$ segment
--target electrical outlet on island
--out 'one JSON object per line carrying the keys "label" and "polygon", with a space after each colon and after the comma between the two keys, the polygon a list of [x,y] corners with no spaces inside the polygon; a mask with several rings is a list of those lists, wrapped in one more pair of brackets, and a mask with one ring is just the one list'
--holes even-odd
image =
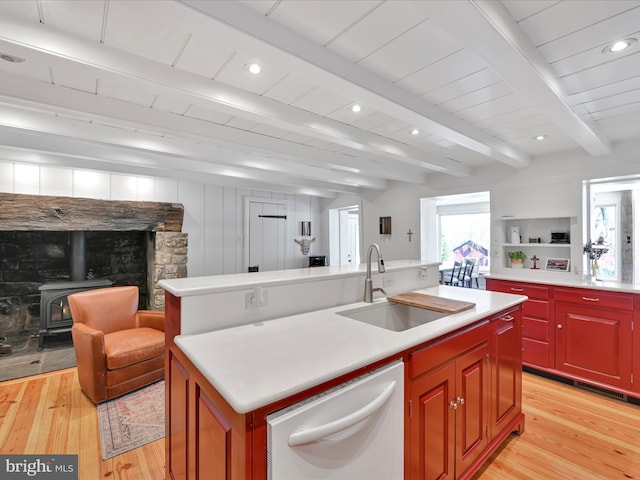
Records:
{"label": "electrical outlet on island", "polygon": [[266,306],[268,305],[268,291],[264,290],[260,287],[256,287],[253,291],[246,293],[245,298],[245,305],[246,309],[253,309]]}

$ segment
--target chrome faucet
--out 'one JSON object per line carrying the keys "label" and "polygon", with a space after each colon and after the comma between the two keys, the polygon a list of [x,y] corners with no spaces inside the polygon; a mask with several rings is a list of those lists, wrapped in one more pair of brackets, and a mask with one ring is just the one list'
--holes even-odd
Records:
{"label": "chrome faucet", "polygon": [[381,291],[386,294],[386,292],[380,287],[373,288],[371,276],[371,259],[373,250],[375,249],[377,253],[378,263],[378,273],[385,273],[384,261],[380,249],[378,245],[374,243],[370,245],[368,250],[367,257],[367,266],[363,301],[367,303],[373,303],[373,291]]}

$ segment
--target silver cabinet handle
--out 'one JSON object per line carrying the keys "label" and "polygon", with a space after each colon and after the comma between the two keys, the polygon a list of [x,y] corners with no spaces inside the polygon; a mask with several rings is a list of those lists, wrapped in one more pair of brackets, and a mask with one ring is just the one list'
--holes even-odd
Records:
{"label": "silver cabinet handle", "polygon": [[456,401],[451,401],[450,404],[450,408],[457,409],[458,405]]}
{"label": "silver cabinet handle", "polygon": [[509,322],[514,320],[514,317],[509,315],[508,315],[501,317],[501,319],[506,322]]}
{"label": "silver cabinet handle", "polygon": [[464,398],[460,397],[457,397],[457,403],[462,404],[466,403],[465,402]]}
{"label": "silver cabinet handle", "polygon": [[557,324],[557,328],[560,329],[564,328],[563,327],[562,324]]}
{"label": "silver cabinet handle", "polygon": [[516,292],[522,292],[525,290],[522,288],[518,288],[510,287],[510,290]]}
{"label": "silver cabinet handle", "polygon": [[599,298],[595,297],[584,297],[583,295],[582,299],[585,301],[594,302],[599,302],[600,300]]}

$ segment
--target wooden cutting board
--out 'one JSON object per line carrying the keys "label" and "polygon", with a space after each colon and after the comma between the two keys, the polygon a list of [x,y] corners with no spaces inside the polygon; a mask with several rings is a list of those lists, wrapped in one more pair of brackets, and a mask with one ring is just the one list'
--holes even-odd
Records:
{"label": "wooden cutting board", "polygon": [[452,313],[456,313],[470,309],[475,308],[475,303],[450,299],[430,295],[414,292],[408,292],[386,297],[388,301],[441,312]]}

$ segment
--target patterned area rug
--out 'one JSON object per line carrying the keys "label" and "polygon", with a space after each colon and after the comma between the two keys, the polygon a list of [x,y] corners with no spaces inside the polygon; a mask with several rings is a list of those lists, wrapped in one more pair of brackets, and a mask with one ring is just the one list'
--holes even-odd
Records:
{"label": "patterned area rug", "polygon": [[164,394],[164,379],[153,384],[117,398],[98,404],[98,416],[102,458],[105,460],[164,437],[165,433]]}

